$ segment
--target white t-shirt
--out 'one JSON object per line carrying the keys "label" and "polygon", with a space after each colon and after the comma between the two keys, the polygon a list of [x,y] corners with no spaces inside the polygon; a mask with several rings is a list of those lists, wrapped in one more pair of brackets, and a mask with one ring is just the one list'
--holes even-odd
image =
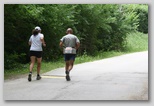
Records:
{"label": "white t-shirt", "polygon": [[32,34],[29,40],[29,42],[31,42],[30,52],[31,51],[42,51],[42,44],[41,39],[44,38],[44,35],[40,33],[39,34],[35,36],[33,35]]}

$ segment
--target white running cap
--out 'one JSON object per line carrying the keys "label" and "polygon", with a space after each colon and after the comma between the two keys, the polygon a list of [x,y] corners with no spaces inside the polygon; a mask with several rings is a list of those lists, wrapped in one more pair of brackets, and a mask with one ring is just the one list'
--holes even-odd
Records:
{"label": "white running cap", "polygon": [[38,26],[36,26],[35,28],[36,30],[40,30],[42,29]]}

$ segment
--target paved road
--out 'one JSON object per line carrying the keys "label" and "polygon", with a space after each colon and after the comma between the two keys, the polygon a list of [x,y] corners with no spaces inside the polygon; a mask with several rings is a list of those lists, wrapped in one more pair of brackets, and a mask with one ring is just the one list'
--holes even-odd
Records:
{"label": "paved road", "polygon": [[67,82],[65,79],[64,68],[60,68],[43,74],[42,76],[43,78],[39,81],[35,80],[35,76],[33,76],[33,80],[34,81],[30,82],[27,81],[27,77],[14,80],[10,81],[4,81],[4,87],[3,85],[4,91],[3,89],[4,100],[148,100],[148,52],[146,51],[147,52],[142,52],[124,55],[97,61],[80,64],[74,66],[74,68],[71,73],[71,81]]}

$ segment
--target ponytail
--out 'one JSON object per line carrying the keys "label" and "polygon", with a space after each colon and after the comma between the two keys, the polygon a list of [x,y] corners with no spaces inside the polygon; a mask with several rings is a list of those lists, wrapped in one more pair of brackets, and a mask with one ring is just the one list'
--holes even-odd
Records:
{"label": "ponytail", "polygon": [[35,29],[32,31],[32,33],[34,36],[38,35],[39,31]]}

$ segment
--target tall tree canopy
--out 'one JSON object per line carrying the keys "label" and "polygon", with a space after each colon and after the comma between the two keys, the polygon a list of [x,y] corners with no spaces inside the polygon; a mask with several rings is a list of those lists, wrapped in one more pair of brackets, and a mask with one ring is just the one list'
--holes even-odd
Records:
{"label": "tall tree canopy", "polygon": [[90,55],[94,55],[98,51],[122,50],[125,46],[125,42],[126,34],[131,31],[135,31],[137,30],[144,33],[148,33],[148,5],[140,4],[5,4],[4,7],[4,58],[5,70],[16,66],[16,63],[25,63],[29,62],[29,50],[28,41],[35,26],[40,26],[44,35],[47,46],[44,50],[44,54],[43,56],[44,60],[49,61],[57,60],[61,57],[62,53],[59,47],[59,41],[61,37],[65,35],[66,29],[69,27],[73,28],[74,34],[78,36],[81,42],[81,46],[78,52],[79,55],[81,55],[85,52]]}

